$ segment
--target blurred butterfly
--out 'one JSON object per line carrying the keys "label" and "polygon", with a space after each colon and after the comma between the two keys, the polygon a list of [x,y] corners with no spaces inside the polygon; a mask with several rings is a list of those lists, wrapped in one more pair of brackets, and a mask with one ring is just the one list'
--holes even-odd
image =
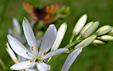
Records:
{"label": "blurred butterfly", "polygon": [[43,21],[45,23],[49,23],[53,18],[53,14],[55,14],[59,8],[60,7],[60,3],[56,3],[54,4],[48,5],[42,8],[43,9],[36,8],[32,5],[26,2],[22,2],[22,5],[27,12],[30,16],[31,20],[34,20],[35,22],[39,21]]}

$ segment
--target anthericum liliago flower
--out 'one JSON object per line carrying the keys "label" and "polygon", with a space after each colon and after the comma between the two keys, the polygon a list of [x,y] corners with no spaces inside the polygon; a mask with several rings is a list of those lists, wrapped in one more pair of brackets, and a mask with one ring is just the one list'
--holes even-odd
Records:
{"label": "anthericum liliago flower", "polygon": [[10,69],[15,70],[17,70],[29,68],[34,66],[35,65],[36,65],[38,70],[41,71],[49,71],[50,69],[50,65],[48,65],[43,61],[46,59],[53,56],[63,52],[68,51],[68,49],[67,48],[63,48],[55,50],[51,52],[47,53],[52,46],[56,38],[57,32],[57,31],[54,25],[50,25],[45,34],[42,40],[42,43],[39,50],[38,51],[39,44],[36,43],[36,40],[34,34],[30,25],[27,19],[25,18],[24,17],[23,24],[23,28],[24,32],[27,42],[31,48],[30,52],[27,48],[26,48],[16,39],[10,35],[6,36],[8,37],[8,41],[11,47],[15,52],[16,53],[21,56],[29,60],[26,61],[17,63],[10,67]]}

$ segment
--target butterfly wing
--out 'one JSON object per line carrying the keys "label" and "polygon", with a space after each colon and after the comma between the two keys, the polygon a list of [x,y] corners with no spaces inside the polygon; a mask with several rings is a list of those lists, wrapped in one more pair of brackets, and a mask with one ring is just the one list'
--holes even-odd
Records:
{"label": "butterfly wing", "polygon": [[59,3],[54,3],[56,4],[52,4],[48,5],[41,9],[41,10],[46,12],[52,14],[56,13],[59,8],[61,4]]}
{"label": "butterfly wing", "polygon": [[30,16],[30,18],[36,22],[37,20],[38,22],[38,14],[36,14],[35,10],[37,9],[32,5],[28,3],[23,1],[22,4],[23,7]]}
{"label": "butterfly wing", "polygon": [[42,19],[45,23],[49,23],[53,18],[53,14],[56,13],[60,6],[60,3],[56,3],[54,4],[48,5],[41,9],[42,13],[41,14],[43,18]]}

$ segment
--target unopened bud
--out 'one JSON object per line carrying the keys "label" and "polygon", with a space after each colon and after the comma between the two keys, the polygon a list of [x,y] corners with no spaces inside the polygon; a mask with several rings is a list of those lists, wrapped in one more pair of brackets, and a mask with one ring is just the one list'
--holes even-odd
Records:
{"label": "unopened bud", "polygon": [[93,35],[85,39],[74,47],[75,49],[80,47],[84,47],[83,48],[87,46],[91,43],[93,42],[93,40],[98,36],[95,35]]}
{"label": "unopened bud", "polygon": [[65,34],[67,28],[67,24],[65,23],[63,23],[58,30],[56,39],[51,49],[51,51],[58,49],[59,46]]}
{"label": "unopened bud", "polygon": [[95,39],[92,43],[94,45],[104,45],[108,42],[106,42],[99,40]]}
{"label": "unopened bud", "polygon": [[91,21],[91,25],[87,27],[89,28],[85,29],[86,31],[85,30],[83,34],[81,34],[83,38],[86,38],[92,34],[97,28],[99,24],[99,22],[98,21],[94,22],[93,25]]}
{"label": "unopened bud", "polygon": [[108,34],[109,35],[113,36],[113,26],[112,29]]}
{"label": "unopened bud", "polygon": [[111,26],[107,25],[105,26],[104,26],[98,29],[96,33],[97,33],[98,36],[103,35],[111,31],[112,30]]}
{"label": "unopened bud", "polygon": [[106,41],[113,41],[113,36],[107,35],[103,35],[105,36],[98,37],[96,38]]}
{"label": "unopened bud", "polygon": [[85,13],[78,21],[75,26],[73,30],[73,34],[77,35],[81,30],[85,24],[87,19],[87,15]]}

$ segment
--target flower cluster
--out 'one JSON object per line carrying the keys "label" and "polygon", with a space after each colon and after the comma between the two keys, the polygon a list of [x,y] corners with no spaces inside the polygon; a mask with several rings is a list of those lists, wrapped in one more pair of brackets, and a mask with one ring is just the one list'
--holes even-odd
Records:
{"label": "flower cluster", "polygon": [[[85,25],[87,19],[87,15],[85,13],[78,21],[75,26],[72,32],[72,35],[70,39],[69,44],[68,44],[63,48],[59,48],[59,47],[66,32],[67,26],[66,22],[65,24],[64,22],[57,31],[55,26],[52,24],[48,27],[46,32],[44,33],[46,34],[37,40],[33,32],[32,27],[26,18],[23,19],[23,27],[25,38],[28,46],[25,46],[22,40],[20,40],[21,32],[21,31],[16,19],[14,19],[14,26],[15,24],[16,34],[19,36],[15,36],[12,34],[11,33],[7,35],[8,41],[7,45],[6,43],[7,48],[6,49],[9,54],[14,62],[15,64],[10,67],[10,69],[15,70],[22,70],[29,71],[29,70],[33,71],[37,71],[37,69],[40,71],[49,71],[51,70],[51,66],[49,65],[48,64],[52,63],[50,62],[54,60],[59,56],[54,57],[53,56],[60,54],[59,57],[61,54],[65,53],[69,53],[69,54],[61,70],[62,71],[68,71],[70,67],[77,57],[82,51],[83,48],[91,44],[96,45],[103,45],[108,43],[106,42],[113,41],[113,27],[112,27],[108,25],[101,27],[96,31],[97,28],[99,24],[99,22],[97,21],[94,22],[92,21]],[[14,53],[15,52],[18,56],[19,58],[16,57]],[[37,68],[34,69],[35,65]],[[15,31],[11,31],[14,33]]]}

